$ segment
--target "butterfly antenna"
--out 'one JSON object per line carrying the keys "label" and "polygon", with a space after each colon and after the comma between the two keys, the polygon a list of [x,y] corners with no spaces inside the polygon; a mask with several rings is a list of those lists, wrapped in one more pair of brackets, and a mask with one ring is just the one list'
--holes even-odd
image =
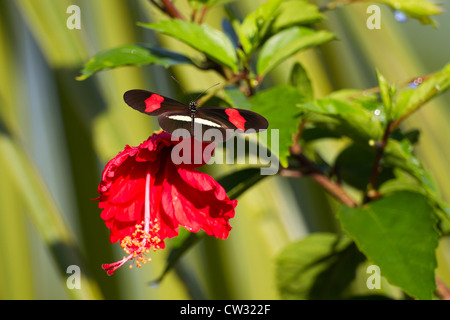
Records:
{"label": "butterfly antenna", "polygon": [[217,83],[211,86],[205,90],[200,94],[199,95],[195,100],[197,100],[210,89],[220,84],[221,83]]}
{"label": "butterfly antenna", "polygon": [[188,96],[189,94],[190,99],[193,100],[191,95],[189,93],[183,86],[175,77],[171,75],[171,78],[179,84],[179,85]]}

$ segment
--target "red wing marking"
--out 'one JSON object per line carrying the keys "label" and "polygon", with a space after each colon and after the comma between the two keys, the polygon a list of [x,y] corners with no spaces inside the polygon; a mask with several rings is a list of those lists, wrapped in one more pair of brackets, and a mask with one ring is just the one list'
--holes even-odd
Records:
{"label": "red wing marking", "polygon": [[146,104],[145,111],[146,112],[150,113],[160,108],[161,108],[161,104],[164,100],[165,99],[161,96],[157,94],[152,94],[150,97],[145,100],[145,106]]}
{"label": "red wing marking", "polygon": [[243,131],[245,131],[245,122],[246,122],[245,118],[241,116],[238,110],[230,108],[229,108],[225,110],[225,112],[228,116],[229,117],[229,121],[239,129]]}

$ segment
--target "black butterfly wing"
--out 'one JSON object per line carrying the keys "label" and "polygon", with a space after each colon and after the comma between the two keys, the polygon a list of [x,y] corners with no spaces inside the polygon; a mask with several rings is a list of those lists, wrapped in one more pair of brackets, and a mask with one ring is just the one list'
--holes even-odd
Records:
{"label": "black butterfly wing", "polygon": [[[160,125],[163,130],[175,136],[181,137],[192,136],[199,141],[210,142],[216,142],[216,143],[224,141],[228,139],[232,136],[232,133],[226,131],[227,128],[223,121],[209,116],[197,113],[193,119],[192,118],[190,112],[179,112],[168,112],[159,116],[158,120]],[[178,129],[186,129],[184,130],[175,131]]]}
{"label": "black butterfly wing", "polygon": [[187,129],[192,136],[192,119],[190,115],[189,111],[173,111],[171,112],[167,112],[163,114],[158,117],[158,121],[161,128],[165,131],[171,134],[177,129]]}
{"label": "black butterfly wing", "polygon": [[264,130],[268,128],[268,121],[262,116],[257,113],[248,110],[242,109],[232,108],[210,107],[204,107],[198,109],[198,116],[202,118],[215,123],[219,125],[225,129],[239,129],[245,131],[252,129],[256,131],[260,131]]}
{"label": "black butterfly wing", "polygon": [[138,111],[152,116],[158,116],[166,112],[171,112],[176,111],[180,112],[188,110],[188,106],[182,103],[170,98],[149,91],[136,89],[135,90],[131,90],[124,93],[123,99],[129,106]]}
{"label": "black butterfly wing", "polygon": [[[205,107],[197,109],[193,122],[190,107],[173,99],[149,91],[136,89],[125,92],[123,97],[125,102],[134,109],[145,114],[153,116],[158,116],[158,121],[162,129],[172,135],[176,129],[186,129],[193,136],[201,140],[208,139],[215,141],[228,140],[227,129],[246,131],[252,129],[256,131],[264,130],[268,128],[268,122],[264,117],[254,112],[248,110],[231,108],[211,107]],[[205,139],[205,132],[209,129],[215,129],[215,131],[210,130]]]}

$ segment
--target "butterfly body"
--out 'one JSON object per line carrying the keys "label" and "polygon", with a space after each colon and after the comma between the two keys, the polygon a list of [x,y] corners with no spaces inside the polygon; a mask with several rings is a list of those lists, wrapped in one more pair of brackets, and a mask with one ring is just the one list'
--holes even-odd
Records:
{"label": "butterfly body", "polygon": [[202,135],[209,129],[214,129],[219,130],[223,135],[229,129],[246,131],[251,129],[255,131],[267,130],[268,124],[267,119],[256,113],[248,110],[232,108],[212,107],[198,107],[198,103],[194,100],[187,105],[170,98],[149,91],[136,89],[125,92],[124,97],[124,101],[134,109],[151,116],[157,116],[159,124],[164,131],[172,134],[177,129],[187,129],[193,137],[197,127],[200,127]]}

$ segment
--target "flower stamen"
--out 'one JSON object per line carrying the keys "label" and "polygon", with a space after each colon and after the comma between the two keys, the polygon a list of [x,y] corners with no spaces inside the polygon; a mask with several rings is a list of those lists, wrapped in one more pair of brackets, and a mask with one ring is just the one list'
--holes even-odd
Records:
{"label": "flower stamen", "polygon": [[[151,258],[147,257],[147,255],[151,250],[155,251],[160,248],[161,239],[156,235],[152,237],[150,233],[144,231],[143,228],[144,220],[142,223],[135,226],[135,230],[131,236],[127,236],[123,238],[120,245],[123,249],[127,255],[120,260],[116,262],[109,264],[103,264],[102,267],[107,273],[109,275],[111,275],[120,267],[127,261],[132,260],[136,265],[139,268],[144,264],[151,261]],[[150,232],[155,233],[159,229],[157,226],[151,228]],[[130,270],[133,266],[133,264],[130,264]]]}
{"label": "flower stamen", "polygon": [[[157,235],[159,229],[158,219],[154,218],[152,226],[150,229],[150,196],[151,176],[149,170],[146,175],[145,192],[144,215],[144,221],[135,225],[135,231],[129,236],[124,237],[121,242],[121,246],[127,255],[121,260],[111,264],[103,264],[102,268],[106,271],[108,275],[112,275],[114,271],[121,267],[126,262],[132,259],[139,269],[144,264],[152,260],[145,255],[150,252],[150,248],[155,252],[159,247],[161,240]],[[151,236],[150,232],[154,233],[156,236]],[[133,266],[132,264],[129,266],[130,270]]]}

